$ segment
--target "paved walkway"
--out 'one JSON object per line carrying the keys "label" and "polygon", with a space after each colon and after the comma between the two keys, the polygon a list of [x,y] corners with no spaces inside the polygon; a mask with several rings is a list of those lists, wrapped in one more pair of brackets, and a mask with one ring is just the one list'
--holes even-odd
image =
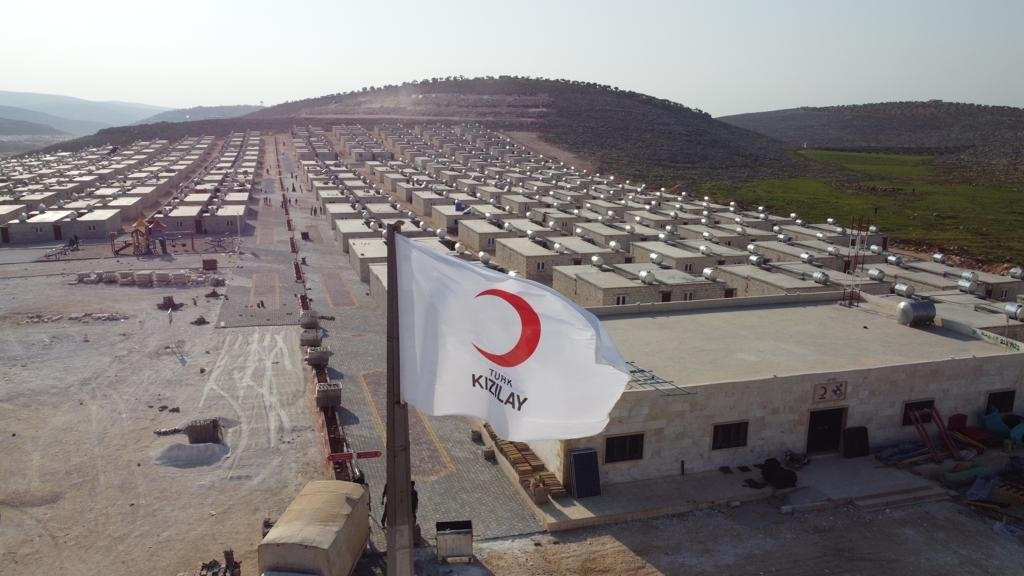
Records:
{"label": "paved walkway", "polygon": [[[295,230],[309,232],[310,241],[298,240],[300,253],[307,263],[303,268],[313,309],[323,316],[333,316],[335,320],[320,320],[326,334],[324,344],[332,349],[330,376],[343,384],[343,405],[339,416],[354,450],[384,449],[386,347],[385,342],[385,310],[369,297],[369,287],[361,281],[330,232],[330,220],[309,215],[315,198],[301,183],[299,168],[289,144],[279,157],[283,184],[290,197],[298,199],[298,205],[289,207]],[[541,526],[531,512],[521,489],[509,482],[498,467],[482,458],[482,446],[471,441],[471,423],[460,417],[425,417],[412,410],[410,415],[413,469],[420,504],[418,519],[424,539],[433,540],[436,521],[471,519],[477,539],[496,538],[541,531]],[[385,483],[385,460],[381,458],[358,462],[366,474],[372,495],[373,529],[372,541],[379,550],[384,548],[385,538],[379,526],[381,492]],[[276,204],[268,213],[282,212],[278,239],[288,249],[283,213]],[[278,178],[264,178],[264,188],[275,190],[273,198],[280,199]],[[281,272],[282,287],[292,281],[290,266]],[[257,233],[261,239],[268,238],[257,221]],[[268,248],[253,248],[262,256]]]}
{"label": "paved walkway", "polygon": [[816,457],[811,464],[798,471],[798,486],[794,489],[776,491],[771,488],[753,489],[742,484],[748,479],[761,480],[759,469],[753,468],[748,472],[735,471],[730,474],[714,471],[602,486],[602,495],[578,500],[567,496],[532,509],[548,531],[557,531],[688,512],[735,502],[747,502],[780,496],[782,505],[791,505],[795,508],[815,508],[847,504],[855,499],[932,488],[932,483],[905,471],[882,466],[873,458],[844,459],[838,456]]}

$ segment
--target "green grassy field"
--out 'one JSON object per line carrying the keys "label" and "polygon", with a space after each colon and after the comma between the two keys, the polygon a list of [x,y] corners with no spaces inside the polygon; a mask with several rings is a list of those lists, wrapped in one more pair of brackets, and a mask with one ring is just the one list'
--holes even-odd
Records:
{"label": "green grassy field", "polygon": [[756,181],[731,189],[715,189],[716,195],[722,198],[730,197],[749,205],[764,205],[778,213],[798,212],[802,217],[811,221],[823,221],[828,217],[835,217],[841,224],[850,226],[857,217],[877,226],[896,240],[930,249],[935,248],[989,262],[1024,262],[1024,236],[1019,232],[1024,213],[1024,193],[1009,187],[944,182],[929,157],[834,152],[808,150],[800,153],[814,160],[838,164],[864,174],[864,179],[851,186],[839,186],[817,179],[785,179]]}
{"label": "green grassy field", "polygon": [[843,152],[809,149],[798,152],[803,156],[810,159],[839,165],[852,170],[876,176],[905,179],[926,178],[935,176],[931,163],[933,156]]}

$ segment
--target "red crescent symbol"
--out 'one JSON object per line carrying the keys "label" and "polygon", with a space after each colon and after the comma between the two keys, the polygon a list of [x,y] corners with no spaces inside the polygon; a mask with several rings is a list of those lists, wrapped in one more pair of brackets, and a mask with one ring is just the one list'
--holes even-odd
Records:
{"label": "red crescent symbol", "polygon": [[529,304],[522,297],[506,291],[497,289],[488,289],[480,293],[475,297],[486,296],[494,296],[502,299],[511,305],[519,315],[521,324],[521,333],[518,341],[513,348],[503,354],[495,354],[484,350],[474,344],[474,348],[487,359],[500,366],[510,368],[525,362],[535,351],[540,341],[541,325],[539,316]]}

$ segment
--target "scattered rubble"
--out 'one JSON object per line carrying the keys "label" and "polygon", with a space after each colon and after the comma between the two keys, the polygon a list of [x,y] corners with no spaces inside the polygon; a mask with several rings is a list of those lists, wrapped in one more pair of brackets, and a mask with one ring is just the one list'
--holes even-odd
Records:
{"label": "scattered rubble", "polygon": [[78,272],[70,284],[116,284],[122,286],[156,287],[173,286],[225,286],[224,278],[191,269],[182,269],[171,271],[162,270],[120,271],[88,271]]}
{"label": "scattered rubble", "polygon": [[[117,313],[75,313],[67,316],[66,320],[86,323],[93,321],[122,321],[127,320],[129,316]],[[28,314],[20,324],[54,323],[66,318],[63,314],[47,315],[49,314]]]}

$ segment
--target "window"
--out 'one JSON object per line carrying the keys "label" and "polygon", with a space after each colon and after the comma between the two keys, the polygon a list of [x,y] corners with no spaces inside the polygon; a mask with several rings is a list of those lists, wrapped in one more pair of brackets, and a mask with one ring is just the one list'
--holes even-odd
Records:
{"label": "window", "polygon": [[731,448],[747,446],[748,425],[747,421],[732,423],[715,425],[713,429],[713,435],[712,450],[726,449]]}
{"label": "window", "polygon": [[539,271],[544,271],[546,266],[546,262],[541,261],[536,263],[536,270]]}
{"label": "window", "polygon": [[692,301],[693,299],[693,292],[686,292],[682,294],[682,300],[685,301]]}
{"label": "window", "polygon": [[183,227],[183,223],[181,221],[177,221],[179,222],[176,222],[176,226],[180,228],[181,227]]}
{"label": "window", "polygon": [[[910,417],[911,412],[918,410],[924,410],[934,407],[934,400],[922,400],[920,401],[906,402],[904,406],[902,422],[903,427],[904,426],[914,425]],[[931,423],[931,413],[921,415],[921,421],[924,423]]]}
{"label": "window", "polygon": [[489,247],[493,247],[495,243],[495,239],[492,237],[490,237],[486,239],[486,245]]}
{"label": "window", "polygon": [[615,305],[625,305],[626,303],[626,295],[616,295],[615,298]]}
{"label": "window", "polygon": [[606,438],[605,451],[605,463],[611,463],[632,460],[643,459],[644,437],[643,433],[610,437]]}
{"label": "window", "polygon": [[87,225],[87,230],[91,231],[95,231],[96,229],[96,225]]}
{"label": "window", "polygon": [[1005,288],[1001,290],[1001,293],[1000,300],[1004,300],[1007,298],[1008,294],[1008,289],[1005,289]]}
{"label": "window", "polygon": [[692,272],[693,270],[693,265],[692,263],[688,263],[684,265],[684,271],[688,273]]}
{"label": "window", "polygon": [[231,220],[228,220],[227,222],[227,226],[229,227],[233,227],[235,226],[235,222]]}
{"label": "window", "polygon": [[986,407],[986,414],[993,408],[1004,414],[1008,413],[1012,413],[1015,402],[1015,390],[1008,390],[1006,391],[994,392],[989,394]]}

